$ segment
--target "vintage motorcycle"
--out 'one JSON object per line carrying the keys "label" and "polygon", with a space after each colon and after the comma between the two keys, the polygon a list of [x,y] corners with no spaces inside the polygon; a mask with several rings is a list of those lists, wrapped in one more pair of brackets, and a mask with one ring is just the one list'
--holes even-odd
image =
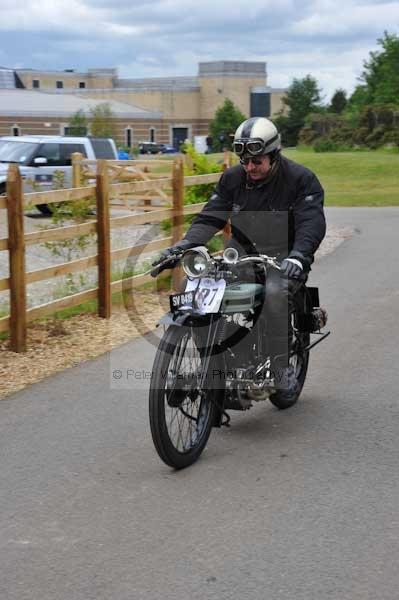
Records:
{"label": "vintage motorcycle", "polygon": [[[184,468],[194,463],[204,450],[212,428],[230,424],[229,410],[247,410],[256,402],[268,399],[279,409],[285,409],[295,404],[303,388],[309,363],[309,350],[331,334],[321,332],[327,321],[327,313],[319,304],[318,289],[303,285],[294,298],[294,305],[290,311],[292,330],[290,362],[295,375],[295,394],[288,397],[276,385],[272,372],[266,333],[266,325],[261,309],[264,299],[265,282],[269,269],[280,269],[275,257],[263,255],[240,256],[234,248],[227,248],[221,256],[211,256],[205,247],[200,246],[170,256],[151,271],[154,277],[162,270],[179,261],[187,277],[187,284],[183,293],[170,295],[170,311],[158,323],[167,327],[161,340],[154,361],[149,397],[149,413],[152,438],[160,458],[168,465],[176,469]],[[248,283],[248,265],[256,277]],[[311,342],[311,334],[316,334],[316,340]]]}

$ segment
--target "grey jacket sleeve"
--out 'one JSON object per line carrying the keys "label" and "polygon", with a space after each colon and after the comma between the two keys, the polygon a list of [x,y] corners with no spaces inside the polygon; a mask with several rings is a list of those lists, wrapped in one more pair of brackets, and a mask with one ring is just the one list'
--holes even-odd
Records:
{"label": "grey jacket sleeve", "polygon": [[225,184],[225,174],[223,174],[215,188],[211,197],[202,210],[194,220],[184,238],[193,243],[200,245],[204,245],[220,230],[224,227],[230,215],[232,202]]}
{"label": "grey jacket sleeve", "polygon": [[309,267],[313,260],[314,255],[325,235],[326,231],[326,225],[324,213],[324,191],[316,176],[309,171],[303,176],[298,189],[297,196],[294,205],[294,217],[295,237],[294,246],[289,256],[297,258],[303,262],[305,267]]}

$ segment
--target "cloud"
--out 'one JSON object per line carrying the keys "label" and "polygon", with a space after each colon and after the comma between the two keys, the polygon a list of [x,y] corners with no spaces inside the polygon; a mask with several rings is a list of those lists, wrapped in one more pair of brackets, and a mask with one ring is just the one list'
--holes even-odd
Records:
{"label": "cloud", "polygon": [[32,0],[28,1],[18,0],[2,0],[0,30],[7,31],[23,32],[28,31],[43,31],[51,32],[55,30],[63,32],[78,30],[85,27],[90,31],[95,23],[106,18],[106,11],[103,9],[97,9],[88,6],[81,0],[59,0]]}
{"label": "cloud", "polygon": [[399,3],[384,0],[348,0],[344,3],[328,0],[234,0],[134,0],[31,0],[1,0],[2,5],[0,25],[3,52],[0,56],[4,66],[22,65],[27,68],[56,69],[117,66],[122,77],[197,75],[198,62],[212,60],[258,60],[268,62],[269,84],[276,87],[288,86],[293,77],[301,77],[309,73],[317,78],[328,95],[338,87],[353,89],[369,51],[376,49],[376,39],[382,36],[384,30],[392,31],[392,23],[399,23]]}
{"label": "cloud", "polygon": [[314,3],[312,12],[292,24],[290,29],[293,34],[321,37],[336,38],[348,37],[352,39],[357,36],[365,34],[381,34],[389,23],[399,23],[399,4],[395,2],[384,2],[369,4],[357,4],[353,2],[342,3],[337,11],[337,3],[330,0],[319,0]]}

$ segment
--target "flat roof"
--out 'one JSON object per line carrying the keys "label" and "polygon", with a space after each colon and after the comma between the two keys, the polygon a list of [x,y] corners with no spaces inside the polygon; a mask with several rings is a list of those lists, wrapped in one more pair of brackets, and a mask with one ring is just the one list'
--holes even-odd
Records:
{"label": "flat roof", "polygon": [[149,111],[136,106],[107,99],[101,99],[85,98],[79,95],[67,94],[58,94],[20,89],[0,89],[0,116],[9,116],[70,117],[79,110],[82,110],[89,115],[91,109],[101,104],[108,103],[116,118],[141,119],[162,118],[162,113]]}

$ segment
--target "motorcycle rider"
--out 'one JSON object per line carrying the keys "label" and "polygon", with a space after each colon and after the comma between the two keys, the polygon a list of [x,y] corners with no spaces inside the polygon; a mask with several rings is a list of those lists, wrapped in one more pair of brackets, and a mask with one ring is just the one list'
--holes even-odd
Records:
{"label": "motorcycle rider", "polygon": [[154,265],[176,252],[200,245],[205,245],[230,219],[231,227],[231,239],[228,245],[236,248],[240,254],[265,254],[276,257],[281,263],[281,271],[270,269],[267,276],[264,308],[272,361],[272,372],[277,387],[289,396],[295,392],[293,370],[289,365],[289,349],[292,332],[289,311],[294,295],[306,280],[316,251],[325,235],[326,227],[323,205],[324,201],[323,188],[315,175],[307,168],[281,155],[281,139],[276,127],[268,118],[254,117],[244,121],[235,132],[233,149],[240,159],[240,164],[226,170],[222,175],[210,199],[188,230],[183,240],[162,252],[160,258]]}

